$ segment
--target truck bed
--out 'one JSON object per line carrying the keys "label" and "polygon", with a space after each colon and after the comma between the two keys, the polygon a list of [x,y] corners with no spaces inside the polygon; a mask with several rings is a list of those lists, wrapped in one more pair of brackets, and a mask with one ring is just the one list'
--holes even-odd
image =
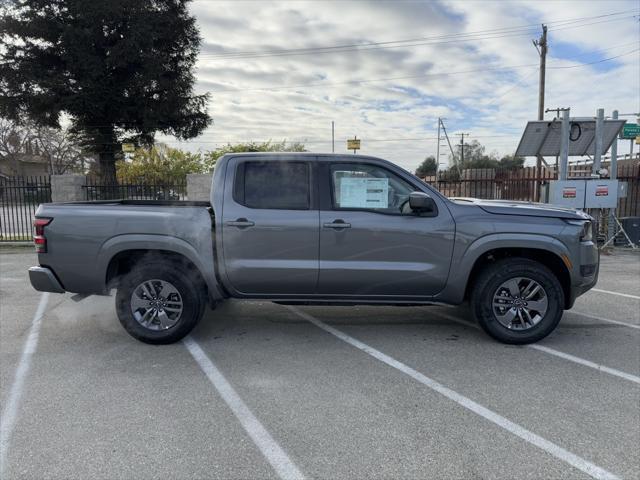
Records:
{"label": "truck bed", "polygon": [[85,206],[98,205],[103,205],[114,206],[119,205],[142,206],[160,206],[183,207],[209,207],[212,205],[207,201],[191,201],[169,200],[141,200],[119,199],[112,200],[79,201],[73,202],[63,202],[51,203],[48,205],[81,205]]}

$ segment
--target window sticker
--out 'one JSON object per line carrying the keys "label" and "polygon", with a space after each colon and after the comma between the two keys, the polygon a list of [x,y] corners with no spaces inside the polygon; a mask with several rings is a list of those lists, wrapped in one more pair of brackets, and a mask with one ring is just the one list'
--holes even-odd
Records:
{"label": "window sticker", "polygon": [[355,208],[384,209],[388,208],[389,178],[382,178],[343,177],[339,179],[339,206],[342,208]]}

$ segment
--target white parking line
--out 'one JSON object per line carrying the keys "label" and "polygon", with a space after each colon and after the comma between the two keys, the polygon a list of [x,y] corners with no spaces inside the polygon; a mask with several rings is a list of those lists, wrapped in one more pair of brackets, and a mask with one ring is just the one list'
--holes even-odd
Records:
{"label": "white parking line", "polygon": [[605,318],[597,316],[592,315],[577,311],[571,310],[564,313],[569,313],[575,315],[582,316],[591,319],[604,322],[609,323],[620,325],[636,329],[640,329],[640,325]]}
{"label": "white parking line", "polygon": [[289,457],[251,411],[224,376],[192,337],[187,337],[182,341],[188,350],[242,426],[281,479],[302,479],[305,477]]}
{"label": "white parking line", "polygon": [[602,293],[605,293],[618,296],[635,299],[640,299],[640,296],[639,296],[623,293],[612,291],[604,290],[600,289],[592,288],[591,291]]}
{"label": "white parking line", "polygon": [[43,293],[41,297],[30,328],[29,333],[22,352],[13,383],[9,392],[7,402],[0,418],[0,478],[4,478],[7,458],[7,454],[12,433],[17,419],[19,402],[22,395],[25,379],[29,371],[32,357],[36,350],[37,346],[41,323],[49,297],[49,293]]}
{"label": "white parking line", "polygon": [[635,383],[640,384],[640,377],[618,370],[584,359],[544,346],[536,344],[531,344],[526,347],[545,352],[563,359],[607,373],[611,375],[616,376]]}
{"label": "white parking line", "polygon": [[330,326],[310,315],[292,306],[285,307],[311,323],[382,362],[398,370],[456,403],[524,440],[596,479],[618,479],[616,475],[574,454],[534,433],[464,396],[448,388],[401,362],[335,328]]}
{"label": "white parking line", "polygon": [[[525,347],[541,351],[578,364],[630,381],[635,383],[640,384],[640,377],[612,368],[578,357],[551,348],[535,344],[527,344]],[[438,312],[432,312],[437,316],[448,319],[452,321],[473,328],[478,329],[481,327],[456,317]]]}

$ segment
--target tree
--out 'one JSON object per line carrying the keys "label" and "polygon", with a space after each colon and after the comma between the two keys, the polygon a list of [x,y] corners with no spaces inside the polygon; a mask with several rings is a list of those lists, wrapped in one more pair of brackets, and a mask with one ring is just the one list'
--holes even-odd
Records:
{"label": "tree", "polygon": [[499,166],[505,168],[522,168],[524,165],[524,157],[515,156],[515,154],[507,155],[502,157],[499,162]]}
{"label": "tree", "polygon": [[24,127],[13,121],[6,118],[0,117],[0,159],[6,160],[13,163],[14,170],[18,172],[18,168],[19,157],[30,149],[31,142],[35,139],[35,135],[31,128]]}
{"label": "tree", "polygon": [[183,181],[188,173],[204,173],[205,167],[200,153],[187,152],[160,144],[151,148],[140,148],[135,151],[131,161],[117,161],[116,166],[118,180],[130,183],[137,183],[141,181],[153,184],[160,184],[167,181]]}
{"label": "tree", "polygon": [[431,176],[436,174],[437,170],[437,163],[434,156],[428,156],[417,168],[414,174],[420,178],[423,178],[427,176]]}
{"label": "tree", "polygon": [[76,135],[67,128],[56,129],[48,127],[35,127],[36,138],[39,154],[43,156],[48,162],[51,174],[62,174],[72,172],[85,173],[88,166],[94,163],[94,157],[82,147]]}
{"label": "tree", "polygon": [[228,153],[249,152],[306,152],[305,144],[298,142],[294,142],[287,144],[285,140],[273,143],[270,140],[266,142],[253,142],[234,144],[230,144],[205,153],[204,160],[205,166],[209,171],[213,169],[218,158]]}
{"label": "tree", "polygon": [[55,129],[48,127],[39,127],[28,121],[20,123],[0,117],[0,158],[5,158],[10,161],[18,162],[21,157],[27,156],[44,158],[48,165],[50,174],[62,174],[72,172],[85,173],[86,168],[93,160],[92,156],[87,153],[80,145],[75,135],[70,132],[68,128]]}
{"label": "tree", "polygon": [[498,165],[498,161],[495,154],[487,154],[486,149],[479,141],[474,140],[464,145],[464,162],[462,163],[460,154],[456,155],[453,159],[450,155],[450,161],[454,164],[456,168],[460,170],[464,169],[479,168],[496,168]]}
{"label": "tree", "polygon": [[194,76],[193,71],[201,40],[195,21],[186,8],[189,0],[112,0],[106,1],[84,0],[5,0],[0,13],[0,114],[13,119],[26,116],[39,126],[57,128],[63,114],[71,120],[71,133],[76,133],[87,148],[98,155],[101,173],[105,179],[115,177],[115,161],[120,142],[134,142],[140,145],[152,145],[156,131],[183,139],[198,136],[211,122],[206,110],[209,95],[193,95]]}

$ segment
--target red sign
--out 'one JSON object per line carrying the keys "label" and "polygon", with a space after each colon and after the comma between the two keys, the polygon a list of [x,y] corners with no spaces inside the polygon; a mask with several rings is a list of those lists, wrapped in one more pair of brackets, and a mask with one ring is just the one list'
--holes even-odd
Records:
{"label": "red sign", "polygon": [[608,186],[606,185],[598,185],[596,186],[595,195],[598,196],[608,196]]}
{"label": "red sign", "polygon": [[576,187],[567,187],[563,188],[563,198],[576,198],[577,194]]}

